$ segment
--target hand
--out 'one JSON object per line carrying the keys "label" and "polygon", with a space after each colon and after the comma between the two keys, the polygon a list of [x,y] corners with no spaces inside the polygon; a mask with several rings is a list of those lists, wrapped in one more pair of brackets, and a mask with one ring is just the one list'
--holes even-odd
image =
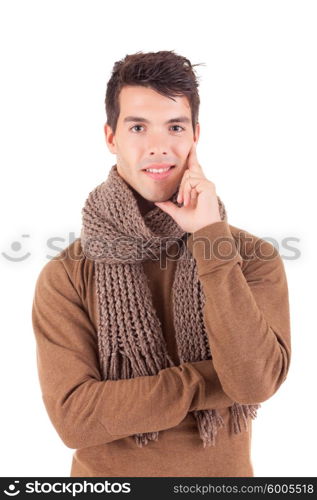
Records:
{"label": "hand", "polygon": [[187,159],[187,167],[182,178],[179,189],[177,203],[183,203],[183,207],[179,207],[171,201],[155,202],[154,204],[170,215],[183,230],[187,232],[192,233],[208,225],[222,220],[220,216],[219,206],[214,183],[208,180],[205,176],[197,159],[196,152],[196,144],[193,143]]}

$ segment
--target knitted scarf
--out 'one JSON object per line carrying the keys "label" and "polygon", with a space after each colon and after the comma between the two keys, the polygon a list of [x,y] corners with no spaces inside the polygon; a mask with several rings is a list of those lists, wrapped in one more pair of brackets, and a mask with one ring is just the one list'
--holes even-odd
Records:
{"label": "knitted scarf", "polygon": [[[111,168],[107,179],[90,192],[82,210],[82,218],[81,243],[83,252],[86,257],[94,260],[97,298],[99,315],[97,332],[99,360],[104,380],[117,380],[157,374],[161,370],[175,365],[168,353],[160,321],[153,306],[152,297],[141,262],[148,259],[157,260],[172,244],[178,243],[180,249],[172,288],[174,324],[178,357],[181,363],[212,359],[205,325],[203,319],[203,310],[205,298],[202,286],[198,278],[195,260],[185,243],[188,234],[166,213],[157,206],[142,216],[135,197],[130,186],[119,174],[115,163]],[[216,408],[192,411],[204,447],[214,445],[218,428],[225,426],[223,419]],[[247,417],[255,418],[260,404],[245,405],[235,402],[230,408],[231,426],[234,433],[241,432],[241,419],[247,431]],[[158,441],[159,431],[134,434],[135,442],[140,448],[151,440]],[[228,221],[225,208],[218,195],[219,210],[222,220]],[[171,200],[179,206],[176,191]]]}

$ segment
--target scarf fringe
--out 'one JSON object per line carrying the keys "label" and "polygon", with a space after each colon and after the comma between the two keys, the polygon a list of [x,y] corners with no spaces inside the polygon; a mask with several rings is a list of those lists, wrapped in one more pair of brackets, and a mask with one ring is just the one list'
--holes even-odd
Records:
{"label": "scarf fringe", "polygon": [[[216,437],[219,429],[225,426],[224,420],[217,409],[212,409],[210,410],[196,410],[192,412],[197,422],[197,425],[200,437],[202,439],[204,448],[216,445]],[[248,430],[248,425],[247,421],[248,417],[255,419],[257,416],[257,409],[261,407],[261,404],[246,405],[240,404],[235,402],[230,408],[231,431],[235,434],[243,432],[241,420],[243,421],[245,431]],[[136,434],[134,435],[135,441],[138,447],[142,447],[146,445],[151,441],[158,441],[159,432],[148,432],[150,433]]]}
{"label": "scarf fringe", "polygon": [[148,444],[149,441],[158,441],[158,437],[159,433],[160,432],[157,431],[153,432],[137,434],[134,435],[135,441],[138,447],[143,447],[143,446]]}
{"label": "scarf fringe", "polygon": [[211,445],[215,446],[215,438],[217,434],[218,429],[225,426],[223,419],[216,408],[209,410],[195,410],[193,413],[196,420],[200,437],[202,439],[204,448]]}
{"label": "scarf fringe", "polygon": [[242,431],[240,423],[240,416],[243,420],[244,426],[246,431],[248,429],[247,420],[248,416],[254,419],[257,417],[257,409],[261,407],[261,404],[245,405],[237,403],[233,403],[235,404],[230,407],[232,427],[231,425],[232,431],[236,434]]}

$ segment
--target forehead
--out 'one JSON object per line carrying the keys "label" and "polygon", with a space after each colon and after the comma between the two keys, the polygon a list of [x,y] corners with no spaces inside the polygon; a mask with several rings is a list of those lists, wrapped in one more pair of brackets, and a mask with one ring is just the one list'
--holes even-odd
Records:
{"label": "forehead", "polygon": [[176,96],[172,99],[165,96],[148,87],[138,86],[126,86],[121,89],[119,96],[120,110],[119,119],[123,120],[126,116],[131,115],[141,116],[149,119],[154,111],[155,115],[164,118],[169,118],[169,115],[184,115],[191,119],[191,111],[189,102],[186,96]]}

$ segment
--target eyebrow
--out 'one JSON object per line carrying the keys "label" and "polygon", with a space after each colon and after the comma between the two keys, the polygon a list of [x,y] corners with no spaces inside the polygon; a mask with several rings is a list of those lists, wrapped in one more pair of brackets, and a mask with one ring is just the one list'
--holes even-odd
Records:
{"label": "eyebrow", "polygon": [[[170,119],[165,122],[165,124],[174,123],[190,123],[191,120],[186,116],[178,116],[180,117],[172,118]],[[147,119],[142,117],[132,116],[128,116],[123,119],[124,123],[129,122],[140,122],[149,123],[151,122]]]}

